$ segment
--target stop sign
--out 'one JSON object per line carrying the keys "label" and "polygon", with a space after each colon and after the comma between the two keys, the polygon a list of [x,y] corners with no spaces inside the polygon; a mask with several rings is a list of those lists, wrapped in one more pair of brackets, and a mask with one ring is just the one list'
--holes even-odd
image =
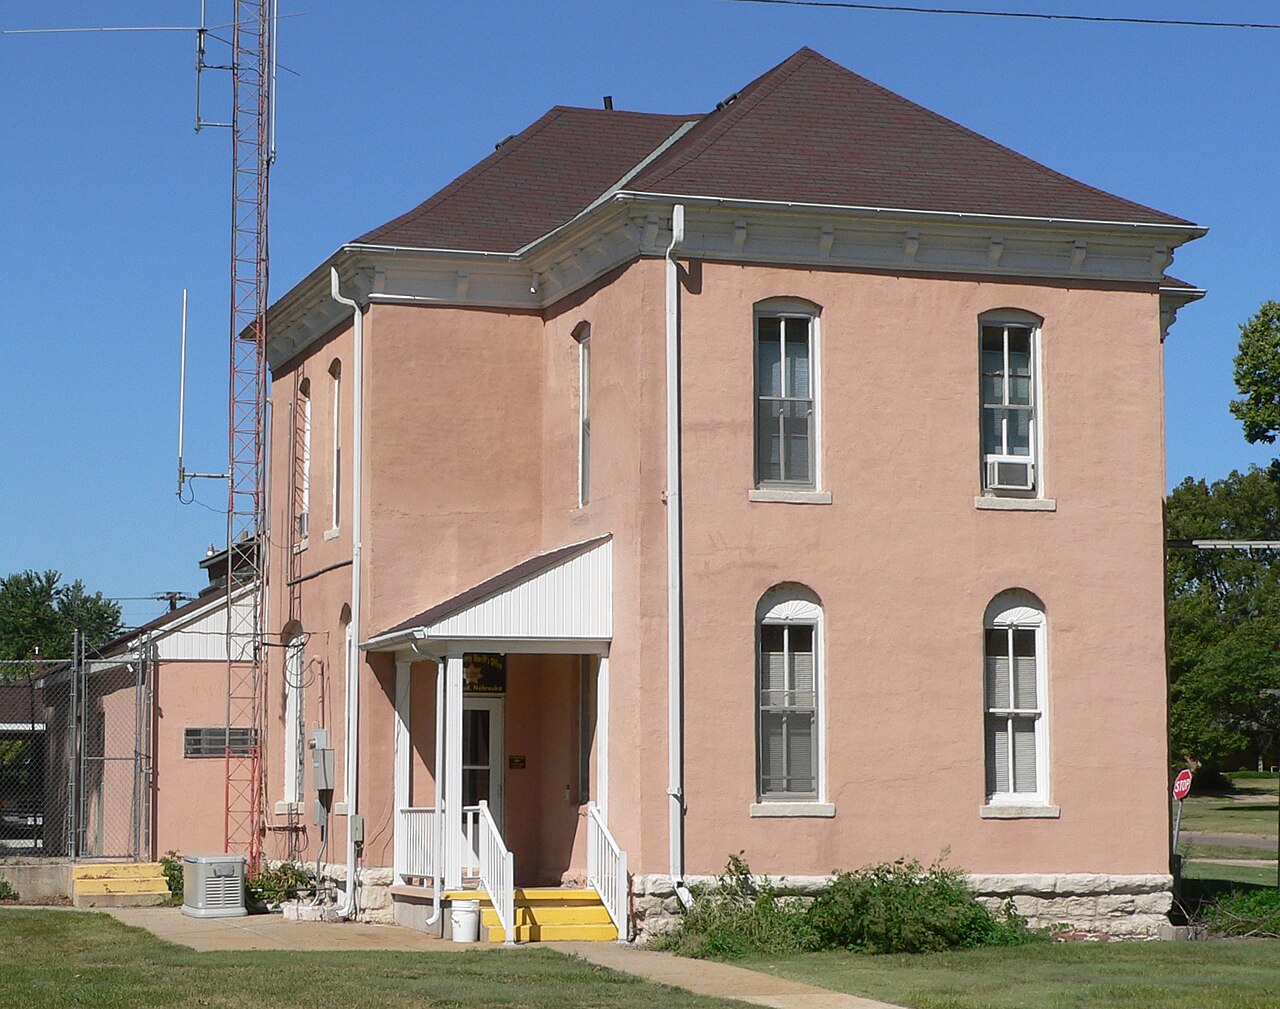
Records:
{"label": "stop sign", "polygon": [[1192,774],[1190,770],[1184,769],[1177,775],[1173,784],[1172,791],[1173,797],[1180,802],[1186,798],[1190,792],[1192,781]]}

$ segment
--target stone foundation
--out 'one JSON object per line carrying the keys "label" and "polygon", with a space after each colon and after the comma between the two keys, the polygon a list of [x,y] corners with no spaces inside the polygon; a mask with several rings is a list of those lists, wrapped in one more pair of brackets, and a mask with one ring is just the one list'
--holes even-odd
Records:
{"label": "stone foundation", "polygon": [[[379,924],[392,924],[394,918],[392,897],[390,889],[393,879],[393,870],[389,867],[362,867],[357,869],[357,908],[356,921]],[[345,863],[322,863],[320,867],[322,882],[330,884],[330,889],[335,890],[333,903],[340,903],[346,892],[347,880],[347,867]],[[279,860],[264,860],[266,864],[273,867],[283,863]],[[314,871],[315,862],[304,862],[304,867]]]}
{"label": "stone foundation", "polygon": [[[997,912],[1010,900],[1032,928],[1064,925],[1072,931],[1128,939],[1156,939],[1169,924],[1167,914],[1172,905],[1172,877],[1166,874],[1126,875],[1066,873],[1058,874],[972,874],[965,877],[980,901]],[[631,905],[635,940],[643,944],[675,926],[681,908],[669,875],[633,876]],[[778,894],[808,901],[830,882],[832,876],[785,876],[775,880]],[[687,884],[711,884],[714,876],[686,877]]]}

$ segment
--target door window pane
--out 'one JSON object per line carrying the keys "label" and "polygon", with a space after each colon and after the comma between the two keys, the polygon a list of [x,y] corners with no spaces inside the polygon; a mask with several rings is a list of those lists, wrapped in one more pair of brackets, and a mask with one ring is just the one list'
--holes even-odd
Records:
{"label": "door window pane", "polygon": [[488,766],[490,762],[489,734],[490,730],[490,711],[482,709],[470,709],[463,712],[464,719],[463,732],[463,766]]}

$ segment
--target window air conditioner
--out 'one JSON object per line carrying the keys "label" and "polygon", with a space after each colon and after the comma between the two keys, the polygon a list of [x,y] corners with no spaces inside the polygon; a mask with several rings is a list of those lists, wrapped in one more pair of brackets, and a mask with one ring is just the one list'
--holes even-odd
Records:
{"label": "window air conditioner", "polygon": [[308,539],[309,525],[309,512],[303,512],[297,515],[297,537],[300,541]]}
{"label": "window air conditioner", "polygon": [[986,457],[986,487],[990,490],[1029,491],[1034,489],[1034,467],[1030,458],[1024,457],[990,455]]}

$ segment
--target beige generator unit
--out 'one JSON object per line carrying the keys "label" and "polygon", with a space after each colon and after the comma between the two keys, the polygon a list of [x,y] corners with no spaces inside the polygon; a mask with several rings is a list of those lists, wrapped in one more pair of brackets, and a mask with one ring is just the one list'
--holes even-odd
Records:
{"label": "beige generator unit", "polygon": [[245,857],[240,855],[220,854],[203,856],[188,855],[184,857],[183,879],[184,893],[183,913],[189,916],[206,918],[243,916],[247,914],[245,898]]}

